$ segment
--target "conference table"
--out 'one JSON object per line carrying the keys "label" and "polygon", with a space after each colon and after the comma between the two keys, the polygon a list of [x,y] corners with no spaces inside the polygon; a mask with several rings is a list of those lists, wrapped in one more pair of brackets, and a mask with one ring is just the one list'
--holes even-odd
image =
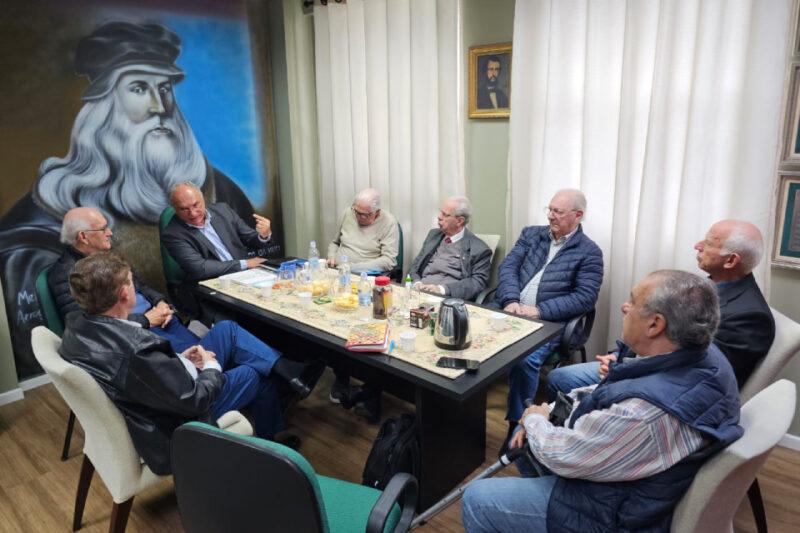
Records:
{"label": "conference table", "polygon": [[[194,291],[200,301],[211,305],[236,319],[243,326],[265,339],[275,348],[289,354],[311,354],[324,357],[329,365],[350,370],[352,375],[414,404],[417,418],[420,453],[419,485],[420,489],[420,510],[430,507],[460,483],[485,461],[486,450],[486,418],[487,388],[527,354],[556,336],[562,328],[560,324],[541,321],[539,329],[508,345],[481,363],[476,373],[463,373],[454,379],[405,361],[392,354],[355,352],[345,349],[345,340],[341,337],[249,302],[232,291],[224,292],[213,286],[199,284]],[[469,349],[462,354],[469,359]],[[428,334],[423,329],[419,335]]]}

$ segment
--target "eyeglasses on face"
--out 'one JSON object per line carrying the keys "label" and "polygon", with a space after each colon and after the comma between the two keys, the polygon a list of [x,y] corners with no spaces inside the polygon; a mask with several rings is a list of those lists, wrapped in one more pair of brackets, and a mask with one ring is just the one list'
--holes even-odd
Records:
{"label": "eyeglasses on face", "polygon": [[96,229],[87,229],[81,231],[88,232],[104,232],[112,230],[112,229],[110,225],[109,225],[104,226],[104,227]]}
{"label": "eyeglasses on face", "polygon": [[548,206],[543,208],[544,213],[548,216],[552,215],[558,218],[565,216],[568,212],[577,212],[577,209],[560,209],[552,208]]}
{"label": "eyeglasses on face", "polygon": [[371,212],[361,212],[356,209],[354,205],[351,208],[356,217],[363,218],[368,218],[372,216],[378,210]]}

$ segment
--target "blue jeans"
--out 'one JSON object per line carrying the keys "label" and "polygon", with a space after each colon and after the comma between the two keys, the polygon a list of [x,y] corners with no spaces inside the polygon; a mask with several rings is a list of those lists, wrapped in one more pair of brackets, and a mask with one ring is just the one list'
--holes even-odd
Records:
{"label": "blue jeans", "polygon": [[528,531],[533,532],[543,532],[547,530],[546,520],[549,501],[557,476],[547,476],[546,477],[530,478],[507,477],[477,480],[469,484],[463,496],[461,511],[463,526],[467,533],[496,532],[500,533]]}
{"label": "blue jeans", "polygon": [[550,402],[555,401],[558,391],[568,393],[574,389],[599,383],[600,380],[598,372],[600,367],[600,362],[589,362],[587,363],[575,364],[555,369],[547,376],[548,398]]}
{"label": "blue jeans", "polygon": [[252,368],[265,378],[269,377],[274,363],[281,357],[280,353],[269,346],[233,321],[224,321],[214,324],[209,332],[198,343],[205,349],[214,352],[217,360],[224,370],[237,366],[248,366]]}
{"label": "blue jeans", "polygon": [[276,387],[272,381],[264,377],[249,366],[238,366],[224,371],[225,380],[219,395],[212,405],[212,420],[215,421],[228,411],[249,408],[254,422],[256,435],[262,438],[271,439],[278,432],[284,429],[281,409]]}
{"label": "blue jeans", "polygon": [[542,364],[557,345],[558,341],[554,340],[546,343],[531,353],[513,367],[509,374],[509,385],[508,406],[506,420],[513,421],[519,421],[525,408],[524,401],[529,398],[534,398],[538,387],[539,371]]}
{"label": "blue jeans", "polygon": [[177,318],[173,317],[167,324],[165,328],[159,327],[158,326],[150,328],[151,332],[169,341],[173,349],[176,353],[180,353],[184,351],[188,348],[199,343],[200,339],[183,325]]}

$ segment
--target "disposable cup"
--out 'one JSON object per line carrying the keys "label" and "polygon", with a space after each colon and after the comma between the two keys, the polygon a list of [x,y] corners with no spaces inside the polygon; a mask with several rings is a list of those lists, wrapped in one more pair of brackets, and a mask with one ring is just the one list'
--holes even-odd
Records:
{"label": "disposable cup", "polygon": [[399,337],[400,337],[401,350],[405,352],[411,353],[415,351],[415,345],[416,333],[411,331],[400,333]]}
{"label": "disposable cup", "polygon": [[231,288],[232,282],[229,278],[220,278],[219,283],[220,281],[220,288],[226,290]]}
{"label": "disposable cup", "polygon": [[311,301],[312,293],[307,291],[297,293],[298,298],[300,307],[305,308],[309,308]]}
{"label": "disposable cup", "polygon": [[492,329],[496,331],[503,331],[506,327],[506,321],[507,315],[503,313],[493,312],[490,317]]}
{"label": "disposable cup", "polygon": [[270,283],[261,287],[260,292],[262,297],[265,298],[269,298],[272,296],[272,292],[273,288],[271,283]]}

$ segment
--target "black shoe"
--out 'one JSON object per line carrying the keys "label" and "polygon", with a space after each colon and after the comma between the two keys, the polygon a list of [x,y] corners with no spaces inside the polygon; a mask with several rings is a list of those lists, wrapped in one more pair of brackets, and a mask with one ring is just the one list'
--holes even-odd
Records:
{"label": "black shoe", "polygon": [[350,392],[350,388],[349,381],[347,382],[342,380],[336,379],[331,387],[329,395],[329,399],[332,403],[336,404],[340,404],[348,399]]}
{"label": "black shoe", "polygon": [[353,408],[353,412],[357,415],[365,418],[368,423],[373,424],[378,424],[381,420],[381,394],[378,393],[373,396],[361,402],[356,403],[355,407]]}
{"label": "black shoe", "polygon": [[287,381],[292,389],[296,392],[300,399],[306,398],[311,392],[325,369],[325,364],[323,360],[319,359],[308,364],[300,376]]}
{"label": "black shoe", "polygon": [[297,451],[301,447],[302,441],[298,436],[294,435],[288,435],[274,441],[278,443]]}

